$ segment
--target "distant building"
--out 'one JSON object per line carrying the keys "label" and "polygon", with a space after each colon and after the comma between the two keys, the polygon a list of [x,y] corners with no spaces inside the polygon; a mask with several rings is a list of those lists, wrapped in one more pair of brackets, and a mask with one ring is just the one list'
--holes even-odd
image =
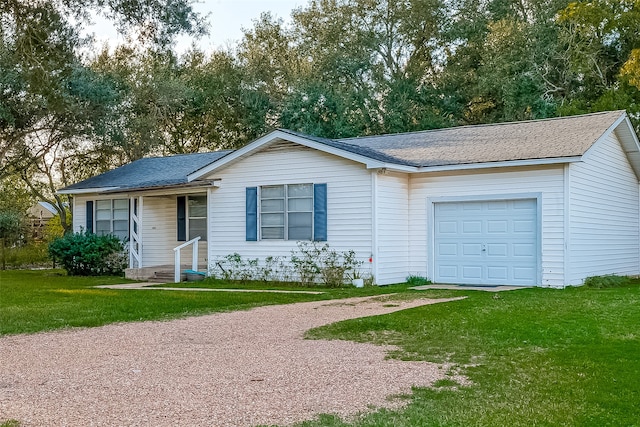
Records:
{"label": "distant building", "polygon": [[44,201],[39,201],[28,210],[27,214],[28,214],[30,230],[30,238],[34,240],[40,240],[44,239],[44,232],[46,226],[51,219],[58,214],[56,209],[51,203]]}

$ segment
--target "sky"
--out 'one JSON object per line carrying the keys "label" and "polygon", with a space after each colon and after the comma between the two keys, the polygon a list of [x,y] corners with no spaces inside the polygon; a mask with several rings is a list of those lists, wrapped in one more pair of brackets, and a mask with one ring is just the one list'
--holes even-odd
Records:
{"label": "sky", "polygon": [[[208,51],[234,44],[242,38],[242,28],[249,28],[253,26],[252,21],[258,18],[263,11],[271,11],[273,16],[282,18],[285,22],[289,21],[291,12],[294,8],[307,5],[307,0],[200,0],[200,2],[193,5],[194,9],[203,15],[209,15],[208,20],[210,24],[209,35],[195,41],[196,45],[203,50]],[[91,30],[100,44],[107,42],[112,46],[122,43],[123,39],[106,20],[95,18],[96,23]],[[178,37],[175,50],[180,53],[185,51],[191,46],[193,39],[185,37]]]}

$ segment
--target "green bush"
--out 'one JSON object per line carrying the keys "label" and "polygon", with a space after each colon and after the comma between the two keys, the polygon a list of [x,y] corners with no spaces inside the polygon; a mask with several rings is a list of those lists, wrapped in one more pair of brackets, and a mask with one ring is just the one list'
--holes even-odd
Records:
{"label": "green bush", "polygon": [[587,287],[596,289],[611,288],[622,287],[628,285],[630,282],[630,278],[626,276],[610,275],[603,276],[595,276],[587,277],[584,281],[584,285]]}
{"label": "green bush", "polygon": [[406,279],[406,283],[411,286],[420,286],[427,285],[432,283],[429,279],[421,276],[413,275],[409,275]]}
{"label": "green bush", "polygon": [[49,254],[55,260],[66,270],[69,275],[76,276],[121,275],[126,267],[127,260],[123,244],[117,237],[109,235],[100,236],[89,232],[83,233],[69,233],[62,237],[54,240],[49,246]]}

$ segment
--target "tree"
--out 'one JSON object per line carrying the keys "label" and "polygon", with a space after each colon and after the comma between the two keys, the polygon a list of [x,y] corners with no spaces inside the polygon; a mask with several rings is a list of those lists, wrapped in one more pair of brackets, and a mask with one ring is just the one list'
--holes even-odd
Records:
{"label": "tree", "polygon": [[172,36],[179,33],[199,34],[203,32],[203,27],[199,16],[192,11],[189,0],[142,0],[122,1],[90,0],[86,1],[70,0],[63,2],[34,2],[26,0],[15,0],[0,3],[0,92],[4,95],[0,99],[0,176],[11,172],[14,161],[22,161],[26,139],[32,133],[46,130],[51,118],[68,117],[82,110],[75,110],[74,92],[69,85],[74,74],[83,67],[80,51],[90,41],[81,39],[80,30],[89,20],[91,13],[102,14],[115,21],[119,28],[144,42],[164,46],[170,42]]}
{"label": "tree", "polygon": [[22,217],[18,212],[4,211],[0,211],[0,229],[1,251],[1,264],[2,270],[6,270],[6,248],[9,243],[14,243],[18,238],[23,228]]}

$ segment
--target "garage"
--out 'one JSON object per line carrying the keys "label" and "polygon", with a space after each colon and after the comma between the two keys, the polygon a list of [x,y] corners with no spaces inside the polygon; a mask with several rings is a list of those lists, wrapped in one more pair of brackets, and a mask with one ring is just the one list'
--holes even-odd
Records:
{"label": "garage", "polygon": [[537,199],[512,199],[508,200],[455,201],[434,203],[434,259],[435,265],[434,278],[436,282],[443,283],[486,285],[518,285],[533,286],[538,284],[539,243]]}

